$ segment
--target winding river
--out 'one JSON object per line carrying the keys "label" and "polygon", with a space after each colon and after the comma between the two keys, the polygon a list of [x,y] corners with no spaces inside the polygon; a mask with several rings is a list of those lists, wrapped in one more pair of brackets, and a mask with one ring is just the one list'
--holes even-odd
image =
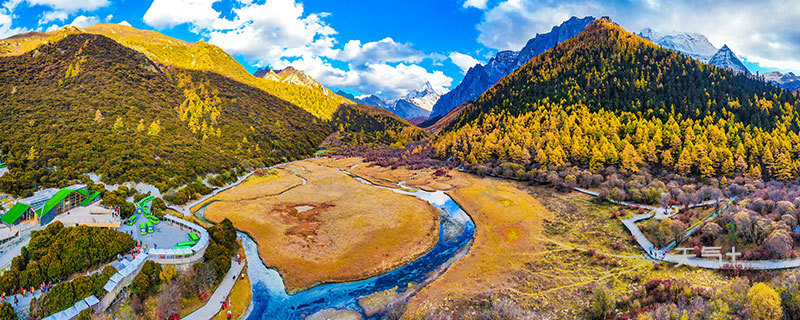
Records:
{"label": "winding river", "polygon": [[[325,309],[344,309],[356,311],[366,319],[378,319],[379,316],[368,317],[358,303],[359,298],[375,293],[395,288],[402,290],[418,290],[437,277],[448,267],[468,251],[474,234],[475,226],[470,217],[447,195],[443,191],[430,192],[407,187],[400,183],[397,188],[389,188],[373,184],[346,171],[342,171],[355,179],[374,187],[388,189],[398,193],[414,196],[428,202],[441,211],[439,240],[431,250],[416,260],[384,274],[358,281],[317,285],[307,290],[294,294],[287,294],[283,281],[277,270],[265,266],[258,255],[257,245],[246,233],[238,232],[247,256],[248,265],[247,272],[251,280],[253,295],[252,302],[243,318],[251,320],[274,319],[302,319]],[[404,292],[412,295],[417,292]]]}

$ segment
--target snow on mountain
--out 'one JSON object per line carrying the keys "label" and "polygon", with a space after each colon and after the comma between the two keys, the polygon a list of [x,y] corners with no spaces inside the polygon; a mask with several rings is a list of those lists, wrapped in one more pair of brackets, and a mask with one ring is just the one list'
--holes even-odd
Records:
{"label": "snow on mountain", "polygon": [[430,83],[426,83],[421,89],[409,92],[406,96],[393,100],[385,100],[375,95],[359,97],[354,97],[342,91],[336,93],[346,97],[353,97],[351,100],[364,104],[375,106],[392,112],[399,117],[406,119],[416,119],[429,117],[434,104],[438,100],[442,93],[434,89]]}
{"label": "snow on mountain", "polygon": [[800,92],[800,78],[791,72],[784,74],[777,71],[765,73],[762,76],[764,80],[787,90],[794,92]]}
{"label": "snow on mountain", "polygon": [[532,58],[579,33],[595,20],[594,16],[581,18],[573,17],[558,26],[554,26],[549,33],[538,34],[527,42],[525,46],[518,52],[512,51],[501,51],[485,65],[478,64],[468,70],[462,82],[451,91],[441,96],[432,108],[431,117],[439,117],[444,115],[454,108],[466,102],[477,98],[501,79],[523,65]]}
{"label": "snow on mountain", "polygon": [[258,69],[254,74],[254,76],[272,81],[288,83],[322,90],[323,94],[326,95],[333,94],[329,89],[304,72],[290,66],[281,70],[272,70],[269,68]]}
{"label": "snow on mountain", "polygon": [[410,92],[407,96],[401,99],[401,100],[405,99],[417,106],[423,109],[428,111],[432,111],[434,105],[443,93],[436,91],[428,81],[422,89]]}
{"label": "snow on mountain", "polygon": [[708,62],[710,64],[722,68],[728,69],[734,71],[738,73],[741,72],[751,76],[751,72],[727,46],[728,45],[723,45],[723,47],[712,56]]}
{"label": "snow on mountain", "polygon": [[644,28],[638,35],[655,43],[664,48],[674,50],[685,54],[703,63],[708,63],[712,56],[718,51],[704,35],[696,33],[685,33],[663,34],[656,32],[649,28]]}
{"label": "snow on mountain", "polygon": [[655,43],[661,47],[683,53],[702,63],[707,63],[718,67],[732,70],[736,72],[743,72],[748,75],[752,75],[747,68],[735,54],[725,45],[720,50],[716,49],[704,35],[696,33],[689,33],[679,32],[667,34],[659,33],[649,28],[645,28],[637,35]]}

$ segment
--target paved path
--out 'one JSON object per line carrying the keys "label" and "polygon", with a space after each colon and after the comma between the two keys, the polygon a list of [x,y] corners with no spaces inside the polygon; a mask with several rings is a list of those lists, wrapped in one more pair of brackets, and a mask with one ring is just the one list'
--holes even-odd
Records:
{"label": "paved path", "polygon": [[228,296],[239,276],[244,267],[245,263],[240,264],[235,261],[237,260],[232,260],[230,269],[224,277],[223,280],[208,301],[207,304],[194,312],[183,318],[185,320],[206,320],[210,319],[218,313],[221,309],[222,303]]}
{"label": "paved path", "polygon": [[178,206],[172,205],[167,207],[181,213],[185,216],[191,215],[191,208],[215,196],[221,192],[237,186],[251,176],[255,171],[248,173],[245,175],[238,178],[236,182],[230,184],[220,188],[215,189],[210,193],[204,196],[197,200],[182,206]]}
{"label": "paved path", "polygon": [[[697,207],[708,206],[727,200],[726,198],[717,198],[698,203],[692,204],[682,207],[679,206],[666,208],[634,203],[623,201],[618,201],[611,199],[605,199],[612,203],[638,209],[639,208],[649,211],[654,212],[654,217],[659,220],[675,215],[682,209],[688,209]],[[573,190],[596,197],[599,197],[599,193],[586,189],[575,187]]]}
{"label": "paved path", "polygon": [[18,256],[21,252],[21,248],[25,246],[29,243],[30,239],[30,232],[22,234],[17,238],[4,245],[0,253],[0,270],[3,270],[9,268],[14,257]]}

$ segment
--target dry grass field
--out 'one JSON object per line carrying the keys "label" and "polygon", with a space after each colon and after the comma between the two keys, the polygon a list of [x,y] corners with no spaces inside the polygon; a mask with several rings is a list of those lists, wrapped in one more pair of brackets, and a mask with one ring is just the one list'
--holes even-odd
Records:
{"label": "dry grass field", "polygon": [[[435,171],[431,169],[409,170],[403,167],[393,169],[379,166],[368,163],[362,163],[362,158],[322,158],[317,161],[324,162],[326,165],[348,170],[348,171],[377,185],[396,187],[397,183],[405,181],[404,185],[428,191],[433,191],[440,190],[447,191],[460,187],[467,186],[468,182],[464,179],[464,175],[456,171],[449,171],[446,175],[436,176]],[[354,165],[359,165],[355,168],[351,169]]]}
{"label": "dry grass field", "polygon": [[[415,259],[433,247],[438,239],[438,211],[422,200],[366,185],[333,168],[322,165],[324,161],[315,159],[287,165],[278,171],[284,171],[269,179],[248,181],[233,189],[222,193],[206,208],[205,217],[211,221],[218,222],[227,217],[237,228],[250,234],[259,245],[259,254],[266,265],[276,267],[283,276],[287,291],[292,292],[324,282],[351,281],[377,275]],[[296,174],[304,177],[309,183],[281,193],[298,182]]]}
{"label": "dry grass field", "polygon": [[457,172],[451,172],[460,184],[469,185],[449,192],[451,196],[472,218],[476,225],[475,238],[468,254],[456,262],[438,279],[426,287],[410,301],[405,317],[415,318],[435,309],[447,310],[448,301],[454,299],[464,299],[493,292],[507,291],[518,282],[518,272],[526,268],[526,263],[537,259],[537,254],[545,250],[545,244],[541,241],[543,220],[552,216],[537,200],[515,186],[513,182],[490,178],[480,178]]}

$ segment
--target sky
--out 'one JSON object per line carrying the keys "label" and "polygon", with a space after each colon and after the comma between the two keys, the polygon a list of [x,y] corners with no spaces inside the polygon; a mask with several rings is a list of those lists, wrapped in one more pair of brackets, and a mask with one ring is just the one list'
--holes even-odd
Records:
{"label": "sky", "polygon": [[26,31],[50,31],[66,25],[84,27],[103,22],[117,23],[160,32],[169,36],[192,42],[202,40],[220,46],[253,73],[260,67],[282,68],[291,66],[304,71],[328,87],[359,95],[377,94],[384,98],[397,98],[428,83],[442,91],[455,87],[463,78],[466,71],[477,63],[485,63],[499,50],[517,50],[538,33],[545,33],[571,16],[607,16],[628,30],[636,33],[646,26],[660,32],[695,32],[703,34],[718,48],[726,43],[753,72],[779,71],[800,73],[800,4],[795,1],[618,0],[612,1],[575,0],[565,1],[541,0],[415,0],[393,1],[369,0],[8,0],[0,0],[0,39]]}

